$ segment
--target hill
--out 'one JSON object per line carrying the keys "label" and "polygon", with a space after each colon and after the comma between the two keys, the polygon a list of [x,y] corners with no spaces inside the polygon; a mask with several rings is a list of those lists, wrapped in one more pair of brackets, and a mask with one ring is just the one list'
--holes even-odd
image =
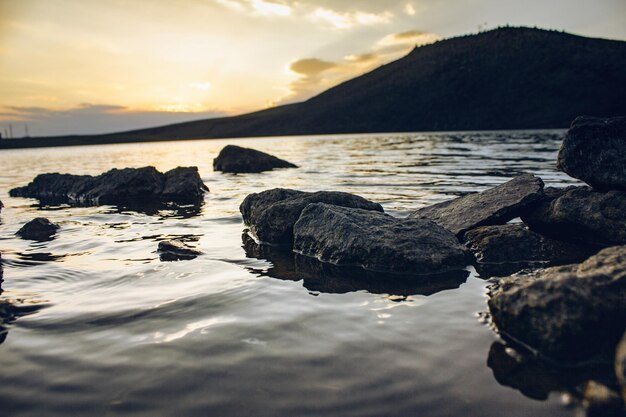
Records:
{"label": "hill", "polygon": [[282,106],[238,116],[204,120],[105,135],[77,136],[26,139],[0,143],[0,147],[49,146],[56,145],[187,139],[342,133],[559,128],[565,128],[578,115],[614,116],[626,114],[626,42],[582,37],[561,32],[527,28],[506,28],[449,39],[416,48],[404,57],[330,89],[304,102]]}

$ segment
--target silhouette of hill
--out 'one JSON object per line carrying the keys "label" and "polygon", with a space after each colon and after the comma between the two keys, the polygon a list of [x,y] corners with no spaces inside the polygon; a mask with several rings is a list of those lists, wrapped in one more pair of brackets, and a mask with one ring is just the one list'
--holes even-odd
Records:
{"label": "silhouette of hill", "polygon": [[[577,115],[612,116],[626,114],[626,42],[582,37],[561,32],[527,28],[507,28],[453,38],[416,48],[405,57],[338,85],[304,102],[282,106],[238,116],[204,120],[112,134],[24,139],[22,146],[35,146],[184,139],[344,133],[557,128],[566,128]],[[9,141],[3,141],[1,147],[9,147]]]}

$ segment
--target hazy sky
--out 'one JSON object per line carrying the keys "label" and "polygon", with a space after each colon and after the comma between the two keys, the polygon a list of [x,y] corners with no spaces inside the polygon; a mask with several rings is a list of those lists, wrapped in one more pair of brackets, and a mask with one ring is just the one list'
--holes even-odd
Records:
{"label": "hazy sky", "polygon": [[14,136],[23,136],[26,122],[31,135],[107,132],[158,125],[200,118],[235,114],[305,99],[331,86],[405,54],[415,45],[507,24],[535,26],[562,30],[588,36],[626,40],[626,0],[404,0],[398,1],[286,0],[0,0],[0,134],[12,123]]}

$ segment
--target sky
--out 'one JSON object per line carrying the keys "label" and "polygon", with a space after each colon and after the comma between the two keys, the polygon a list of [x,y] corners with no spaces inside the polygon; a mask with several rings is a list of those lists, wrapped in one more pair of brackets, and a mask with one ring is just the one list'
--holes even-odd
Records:
{"label": "sky", "polygon": [[0,0],[0,134],[16,137],[100,133],[128,130],[206,118],[233,115],[304,100],[340,83],[407,54],[412,48],[439,40],[506,25],[529,26],[561,30],[585,36],[626,40],[626,0],[364,0],[358,1],[336,0]]}

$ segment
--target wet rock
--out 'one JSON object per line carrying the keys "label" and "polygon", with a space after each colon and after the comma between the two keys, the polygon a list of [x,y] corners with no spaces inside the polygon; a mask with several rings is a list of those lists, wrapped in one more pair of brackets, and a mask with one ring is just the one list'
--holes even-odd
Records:
{"label": "wet rock", "polygon": [[317,203],[306,206],[293,228],[294,238],[293,251],[326,262],[338,265],[358,266],[369,270],[411,274],[430,274],[462,269],[472,262],[471,254],[456,238],[453,234],[435,223],[425,219],[398,219],[383,213]]}
{"label": "wet rock", "polygon": [[10,196],[35,198],[45,201],[83,205],[100,205],[128,203],[152,202],[156,200],[169,201],[181,203],[192,203],[200,201],[208,189],[201,180],[196,167],[180,167],[169,171],[164,174],[149,166],[141,168],[114,169],[97,176],[62,174],[55,173],[38,175],[31,183],[24,187],[13,188],[10,192]]}
{"label": "wet rock", "polygon": [[202,254],[202,252],[194,248],[179,240],[168,240],[159,242],[157,251],[162,261],[191,260]]}
{"label": "wet rock", "polygon": [[606,248],[580,264],[548,268],[504,278],[490,287],[488,303],[493,322],[502,334],[536,350],[549,357],[563,361],[576,361],[588,358],[607,350],[612,350],[626,327],[626,246]]}
{"label": "wet rock", "polygon": [[51,240],[56,233],[60,226],[45,218],[38,217],[27,223],[15,233],[23,239],[39,241],[46,241]]}
{"label": "wet rock", "polygon": [[621,386],[623,402],[626,403],[626,332],[625,332],[616,350],[615,366],[615,370],[616,376]]}
{"label": "wet rock", "polygon": [[293,241],[293,227],[305,207],[313,203],[323,203],[346,207],[383,212],[382,206],[356,195],[342,192],[324,191],[311,193],[287,189],[273,189],[258,193],[250,194],[245,198],[240,207],[244,222],[261,242],[276,245],[291,245]]}
{"label": "wet rock", "polygon": [[598,252],[601,248],[594,246],[570,243],[552,239],[531,231],[521,224],[505,224],[507,225],[484,226],[468,231],[464,237],[466,244],[475,255],[478,262],[477,268],[482,277],[509,275],[526,268],[538,268],[577,262],[581,261]]}
{"label": "wet rock", "polygon": [[563,142],[558,155],[557,165],[559,169],[573,177],[582,180],[597,190],[626,190],[626,138],[626,117],[601,118],[582,116],[574,120]]}
{"label": "wet rock", "polygon": [[230,173],[257,173],[279,168],[297,168],[297,166],[287,161],[266,153],[252,149],[232,145],[228,145],[222,149],[217,158],[214,159],[213,164],[214,171],[218,171]]}
{"label": "wet rock", "polygon": [[623,417],[626,415],[626,411],[621,396],[605,385],[595,381],[589,381],[585,387],[583,397],[583,405],[587,417]]}
{"label": "wet rock", "polygon": [[562,189],[546,189],[546,196],[537,206],[523,215],[522,220],[534,231],[563,240],[568,240],[606,246],[626,243],[626,191],[619,191],[599,192],[583,185],[583,187],[570,187]]}
{"label": "wet rock", "polygon": [[505,183],[480,193],[471,194],[431,206],[420,209],[410,215],[410,217],[425,218],[433,221],[451,231],[461,238],[466,231],[480,226],[487,225],[503,224],[521,215],[542,197],[544,184],[540,178],[530,174],[525,174],[516,177]]}

